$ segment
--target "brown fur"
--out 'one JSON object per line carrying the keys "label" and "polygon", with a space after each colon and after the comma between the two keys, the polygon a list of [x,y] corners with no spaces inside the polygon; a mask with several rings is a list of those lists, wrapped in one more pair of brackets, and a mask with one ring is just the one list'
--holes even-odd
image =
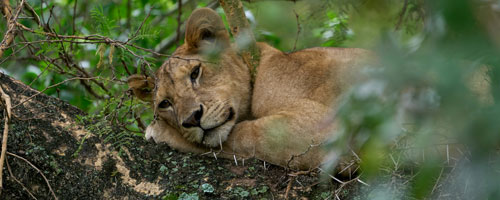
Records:
{"label": "brown fur", "polygon": [[[258,43],[261,58],[252,92],[250,84],[250,72],[236,52],[229,44],[229,37],[219,16],[210,9],[202,8],[194,11],[187,23],[185,44],[178,48],[174,54],[156,73],[157,78],[153,106],[159,118],[148,127],[145,137],[152,138],[157,142],[166,142],[173,148],[189,152],[202,153],[210,151],[210,147],[222,148],[222,156],[227,157],[249,158],[254,157],[277,165],[299,169],[308,169],[316,167],[323,161],[325,153],[321,147],[323,142],[335,135],[337,127],[333,124],[325,123],[326,119],[331,117],[332,113],[338,106],[338,98],[358,76],[362,59],[370,53],[361,49],[337,48],[313,48],[291,53],[284,53],[264,43]],[[205,110],[199,127],[183,127],[182,123],[201,107]],[[204,49],[218,48],[218,58],[211,63]],[[201,75],[197,82],[190,81],[190,75],[200,63]],[[171,100],[172,106],[167,109],[159,109],[158,104],[165,99]],[[134,92],[139,91],[134,83],[140,80],[139,76],[133,76],[128,80]],[[228,117],[230,108],[234,111],[235,117],[224,123]],[[215,125],[222,125],[213,130],[203,131]],[[135,93],[139,98],[146,99],[142,93]]]}

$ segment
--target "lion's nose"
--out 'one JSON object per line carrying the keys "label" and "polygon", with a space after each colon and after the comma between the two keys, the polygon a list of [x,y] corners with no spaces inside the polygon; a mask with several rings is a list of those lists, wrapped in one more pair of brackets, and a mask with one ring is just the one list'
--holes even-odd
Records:
{"label": "lion's nose", "polygon": [[200,109],[193,112],[187,119],[183,121],[182,126],[186,128],[196,127],[200,127],[200,123],[203,113],[203,108],[200,104]]}

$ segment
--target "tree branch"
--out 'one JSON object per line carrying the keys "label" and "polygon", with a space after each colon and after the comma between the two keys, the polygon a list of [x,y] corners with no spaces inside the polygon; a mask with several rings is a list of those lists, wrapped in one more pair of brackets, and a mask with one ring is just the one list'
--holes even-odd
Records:
{"label": "tree branch", "polygon": [[397,23],[395,27],[396,32],[398,30],[399,30],[400,27],[403,21],[405,13],[406,13],[407,8],[408,4],[408,0],[405,0],[404,3],[403,7],[401,12]]}
{"label": "tree branch", "polygon": [[236,44],[243,59],[250,71],[251,75],[251,79],[252,83],[254,82],[256,73],[256,69],[259,63],[260,57],[260,53],[251,29],[249,25],[248,21],[245,15],[242,3],[238,0],[218,0],[221,6],[226,14],[227,20],[229,24],[231,32],[235,38]]}
{"label": "tree branch", "polygon": [[178,10],[177,21],[177,25],[176,34],[177,32],[176,39],[176,43],[179,44],[181,34],[180,33],[181,26],[183,22],[181,21],[182,11],[182,0],[179,0],[178,3]]}
{"label": "tree branch", "polygon": [[15,37],[15,30],[17,21],[16,21],[24,4],[25,0],[22,0],[18,7],[14,16],[12,16],[12,14],[9,0],[2,0],[0,3],[0,8],[5,18],[6,18],[7,24],[8,29],[4,36],[4,37],[0,45],[0,57],[2,57],[5,50],[10,46],[13,41]]}
{"label": "tree branch", "polygon": [[79,77],[75,77],[73,78],[67,79],[56,84],[49,86],[33,95],[25,99],[19,103],[14,106],[13,108],[15,108],[20,105],[32,99],[38,95],[44,92],[48,89],[55,87],[56,87],[69,81],[76,80],[91,80],[96,79],[95,77],[85,78]]}
{"label": "tree branch", "polygon": [[296,19],[297,27],[297,32],[293,48],[292,52],[293,51],[297,50],[296,49],[296,47],[298,40],[301,30],[301,24],[300,26],[299,16],[297,12],[296,13],[295,8],[293,11],[295,15]]}
{"label": "tree branch", "polygon": [[43,178],[47,185],[49,189],[49,190],[54,198],[55,199],[57,200],[58,199],[53,190],[52,189],[51,185],[50,185],[48,180],[45,175],[44,175],[40,169],[39,169],[33,164],[26,159],[22,157],[12,153],[8,152],[7,153],[8,155],[19,159],[22,160],[28,164],[40,174]]}
{"label": "tree branch", "polygon": [[2,105],[4,105],[6,113],[4,125],[4,127],[2,139],[2,146],[0,158],[0,192],[3,188],[3,167],[5,159],[5,156],[7,148],[7,140],[9,127],[9,123],[11,118],[11,109],[12,109],[10,96],[6,94],[0,84],[0,92],[2,101]]}

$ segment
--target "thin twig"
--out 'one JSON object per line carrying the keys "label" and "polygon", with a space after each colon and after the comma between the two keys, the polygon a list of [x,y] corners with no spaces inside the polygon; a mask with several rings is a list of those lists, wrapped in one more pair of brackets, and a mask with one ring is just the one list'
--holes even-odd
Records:
{"label": "thin twig", "polygon": [[37,24],[40,26],[41,23],[40,18],[37,14],[35,10],[30,6],[28,2],[24,2],[26,3],[24,4],[25,8],[32,16]]}
{"label": "thin twig", "polygon": [[290,190],[294,181],[296,177],[297,176],[293,176],[289,178],[289,182],[286,189],[285,194],[285,199],[288,199]]}
{"label": "thin twig", "polygon": [[332,175],[323,170],[324,169],[318,168],[320,171],[326,174],[334,180],[341,184],[345,184],[345,183]]}
{"label": "thin twig", "polygon": [[[166,21],[165,18],[170,16],[176,13],[178,13],[178,7],[175,7],[170,9],[165,12],[163,12],[155,18],[152,20],[151,25],[153,26],[157,26],[161,23],[165,21]],[[182,4],[185,5],[190,4],[192,0],[182,0]],[[214,0],[216,1],[218,0]]]}
{"label": "thin twig", "polygon": [[3,100],[2,104],[3,104],[5,108],[6,114],[4,121],[4,127],[2,139],[2,148],[0,158],[0,192],[2,188],[3,190],[3,183],[2,179],[3,171],[3,165],[5,160],[5,156],[7,148],[7,140],[9,127],[9,123],[11,118],[11,112],[12,108],[10,96],[5,93],[1,85],[0,86],[1,99]]}
{"label": "thin twig", "polygon": [[[337,174],[341,174],[345,171],[351,168],[351,166],[352,166],[357,162],[350,162],[349,164],[337,173]],[[351,174],[350,172],[349,175]]]}
{"label": "thin twig", "polygon": [[147,15],[141,23],[140,25],[132,37],[131,37],[124,43],[127,44],[131,41],[135,39],[139,33],[146,21],[150,16],[151,12],[154,8],[153,5],[149,10]]}
{"label": "thin twig", "polygon": [[13,109],[22,104],[30,100],[36,96],[42,93],[48,89],[55,87],[56,87],[69,81],[76,80],[89,80],[96,79],[96,77],[85,78],[79,77],[75,77],[73,78],[67,79],[56,84],[49,86],[33,95],[28,98],[24,100],[12,107]]}
{"label": "thin twig", "polygon": [[[46,36],[51,37],[57,38],[63,42],[73,42],[75,41],[62,40],[65,39],[73,39],[84,40],[78,42],[82,43],[85,41],[88,43],[104,43],[111,44],[120,45],[120,47],[128,46],[150,53],[154,54],[156,56],[167,57],[170,55],[159,53],[153,50],[142,47],[129,43],[121,41],[111,39],[111,38],[99,35],[88,35],[84,36],[70,35],[59,35],[50,32],[36,31],[25,26],[19,23],[15,24],[22,29],[29,32]],[[53,41],[56,42],[58,41]]]}
{"label": "thin twig", "polygon": [[299,37],[299,35],[301,31],[301,27],[299,19],[299,15],[298,14],[295,10],[294,8],[293,12],[294,12],[296,18],[297,28],[296,38],[294,43],[293,50],[291,51],[295,51],[296,49],[297,42]]}
{"label": "thin twig", "polygon": [[76,28],[75,23],[77,15],[76,17],[76,11],[78,0],[75,0],[73,8],[73,12],[72,25],[72,33],[73,35],[76,34]]}
{"label": "thin twig", "polygon": [[12,153],[8,152],[6,152],[8,156],[13,156],[26,162],[27,163],[41,175],[46,183],[49,189],[49,190],[54,198],[55,199],[57,200],[58,199],[53,190],[48,180],[44,174],[43,174],[41,170],[36,167],[36,166],[26,159],[22,157]]}
{"label": "thin twig", "polygon": [[28,46],[29,45],[24,45],[24,46],[20,48],[15,51],[14,51],[9,55],[1,61],[0,60],[0,65],[7,61],[9,58],[15,55],[22,50]]}
{"label": "thin twig", "polygon": [[400,27],[403,21],[407,8],[408,4],[408,0],[405,0],[404,3],[403,7],[401,12],[397,23],[395,27],[396,32],[398,30],[399,30]]}
{"label": "thin twig", "polygon": [[181,24],[182,8],[182,0],[178,0],[178,9],[177,24],[177,28],[176,33],[177,31],[176,39],[176,43],[179,44],[180,40]]}
{"label": "thin twig", "polygon": [[132,0],[128,0],[127,3],[127,24],[126,22],[127,29],[130,29],[131,27],[131,20],[132,4]]}
{"label": "thin twig", "polygon": [[431,192],[431,194],[435,194],[434,193],[438,186],[440,181],[440,179],[442,176],[444,170],[444,166],[443,169],[442,167],[439,175],[436,181],[436,183],[435,183]]}
{"label": "thin twig", "polygon": [[12,172],[9,164],[8,159],[6,159],[6,164],[8,171],[10,175],[14,180],[15,181],[24,189],[22,190],[25,190],[31,198],[36,200],[37,198],[23,185],[25,184],[23,184],[16,178]]}

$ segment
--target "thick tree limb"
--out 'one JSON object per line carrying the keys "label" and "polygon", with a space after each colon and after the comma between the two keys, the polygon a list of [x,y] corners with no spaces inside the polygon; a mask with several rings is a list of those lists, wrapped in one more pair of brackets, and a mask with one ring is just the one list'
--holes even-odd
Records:
{"label": "thick tree limb", "polygon": [[238,0],[218,0],[225,13],[230,27],[231,32],[235,38],[236,44],[244,61],[250,69],[253,84],[255,77],[256,73],[256,69],[259,63],[260,57],[260,53],[251,29],[249,25],[248,21],[245,15],[242,3]]}

